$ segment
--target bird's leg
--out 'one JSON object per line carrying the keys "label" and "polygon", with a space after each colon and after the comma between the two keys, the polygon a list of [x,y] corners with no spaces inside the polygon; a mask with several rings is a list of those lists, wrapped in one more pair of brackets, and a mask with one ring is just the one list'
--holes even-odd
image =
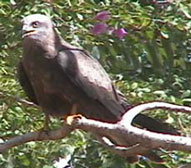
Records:
{"label": "bird's leg", "polygon": [[45,118],[43,127],[38,130],[39,136],[38,134],[39,138],[43,132],[44,133],[48,134],[49,128],[50,116],[47,114],[45,114]]}
{"label": "bird's leg", "polygon": [[66,117],[66,123],[70,125],[71,125],[71,124],[73,120],[73,119],[78,118],[82,118],[82,115],[81,114],[77,114],[77,104],[73,104],[72,107],[71,111],[69,116]]}
{"label": "bird's leg", "polygon": [[45,114],[45,118],[44,125],[42,129],[45,131],[49,130],[50,116],[47,114]]}
{"label": "bird's leg", "polygon": [[38,130],[40,132],[45,132],[49,130],[49,128],[50,116],[47,114],[45,114],[45,118],[44,122],[43,127]]}
{"label": "bird's leg", "polygon": [[70,114],[71,115],[76,115],[77,113],[77,104],[73,104],[72,107]]}

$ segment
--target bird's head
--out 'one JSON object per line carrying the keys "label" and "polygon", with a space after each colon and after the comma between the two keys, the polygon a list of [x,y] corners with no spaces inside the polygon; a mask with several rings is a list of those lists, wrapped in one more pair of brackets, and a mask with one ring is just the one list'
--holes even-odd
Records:
{"label": "bird's head", "polygon": [[47,40],[47,38],[49,38],[52,33],[53,29],[53,24],[50,18],[47,16],[40,14],[31,14],[33,15],[26,16],[22,21],[22,37],[25,39],[31,39],[43,41],[43,40]]}

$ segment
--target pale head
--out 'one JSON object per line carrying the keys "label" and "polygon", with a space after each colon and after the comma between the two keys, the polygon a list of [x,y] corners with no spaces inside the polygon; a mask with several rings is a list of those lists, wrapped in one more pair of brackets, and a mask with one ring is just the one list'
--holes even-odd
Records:
{"label": "pale head", "polygon": [[53,24],[50,18],[47,16],[40,14],[31,14],[33,15],[26,16],[22,21],[23,26],[22,29],[23,38],[32,39],[40,41],[47,40],[47,37],[48,39],[51,33],[52,35],[53,31]]}

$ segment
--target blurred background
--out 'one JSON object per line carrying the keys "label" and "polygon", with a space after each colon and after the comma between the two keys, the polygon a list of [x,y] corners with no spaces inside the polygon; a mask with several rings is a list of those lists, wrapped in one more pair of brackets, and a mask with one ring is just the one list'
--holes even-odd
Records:
{"label": "blurred background", "polygon": [[[18,101],[18,97],[27,99],[17,80],[16,73],[17,64],[22,55],[21,22],[22,18],[30,14],[39,13],[50,16],[54,22],[56,29],[63,38],[72,44],[85,49],[93,56],[100,61],[113,80],[115,84],[126,96],[130,104],[137,104],[157,100],[169,102],[184,105],[191,105],[191,4],[190,0],[102,0],[33,0],[29,1],[23,0],[0,0],[0,143],[14,136],[37,130],[43,126],[44,117],[42,112],[35,108],[24,104]],[[172,168],[191,162],[191,155],[181,152],[173,151],[175,152],[161,151],[161,154],[165,161],[163,165],[157,165],[144,158],[138,163],[129,165],[125,159],[115,155],[109,152],[105,149],[89,134],[77,130],[66,138],[58,141],[31,142],[11,149],[0,155],[0,167],[5,168],[80,168]],[[151,116],[160,119],[169,123],[181,131],[182,135],[191,136],[191,115],[179,114],[165,110],[156,110],[148,113]],[[61,121],[52,117],[51,128],[54,129],[61,127]]]}

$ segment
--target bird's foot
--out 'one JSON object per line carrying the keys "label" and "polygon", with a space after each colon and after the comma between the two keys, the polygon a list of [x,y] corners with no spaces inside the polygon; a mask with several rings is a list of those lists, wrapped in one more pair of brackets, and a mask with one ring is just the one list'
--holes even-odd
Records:
{"label": "bird's foot", "polygon": [[45,122],[44,126],[41,128],[37,130],[38,134],[39,139],[41,136],[48,135],[50,130],[49,124],[45,124],[47,123]]}
{"label": "bird's foot", "polygon": [[72,125],[73,120],[78,119],[80,119],[84,117],[80,114],[75,114],[77,115],[73,115],[67,116],[66,121],[66,122],[68,125]]}
{"label": "bird's foot", "polygon": [[50,129],[49,125],[50,121],[49,115],[47,115],[46,114],[44,123],[43,127],[38,130],[38,132],[41,132],[39,133],[44,132],[48,132]]}
{"label": "bird's foot", "polygon": [[50,130],[49,125],[44,125],[42,128],[38,129],[38,132],[48,132]]}

